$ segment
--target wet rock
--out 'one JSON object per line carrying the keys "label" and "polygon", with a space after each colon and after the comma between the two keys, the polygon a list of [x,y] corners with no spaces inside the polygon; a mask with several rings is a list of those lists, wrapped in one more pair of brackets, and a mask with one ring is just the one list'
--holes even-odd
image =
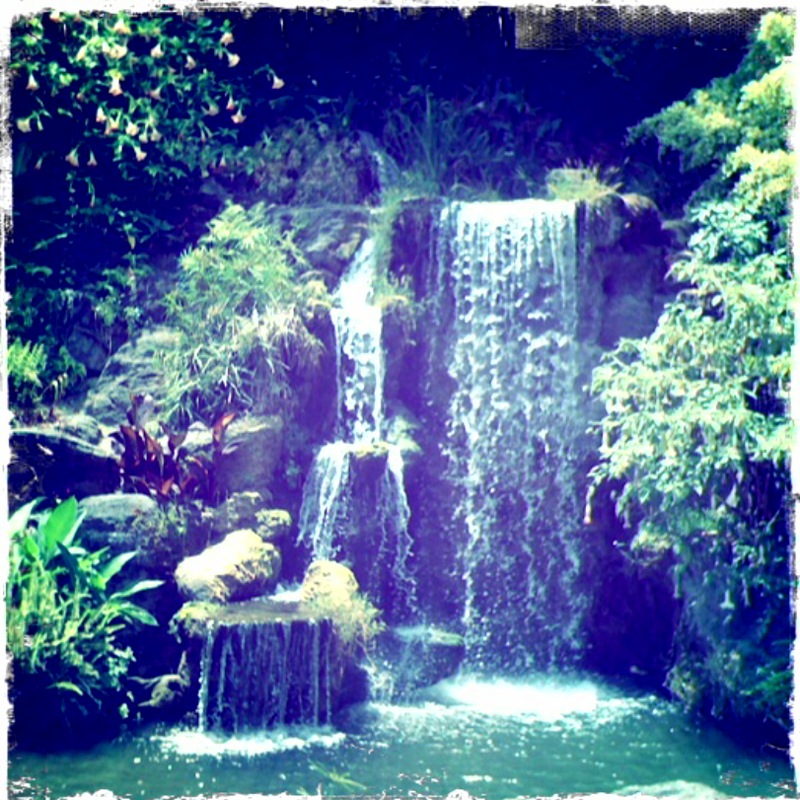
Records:
{"label": "wet rock", "polygon": [[177,567],[175,577],[180,591],[187,599],[221,603],[252,598],[272,590],[276,586],[281,564],[280,553],[274,545],[263,541],[257,533],[247,528],[229,534],[219,543],[208,548],[198,555],[186,558]]}
{"label": "wet rock", "polygon": [[392,700],[405,698],[415,691],[435,684],[455,674],[463,659],[466,650],[462,636],[431,626],[389,628],[380,634],[377,645],[376,662],[385,666],[385,674],[391,675],[390,683],[382,687],[382,693]]}
{"label": "wet rock", "polygon": [[130,405],[132,395],[151,395],[154,401],[156,414],[164,396],[163,375],[158,363],[158,354],[176,347],[179,333],[164,326],[144,331],[135,339],[123,345],[108,360],[96,383],[87,396],[83,410],[98,420],[101,424],[114,428],[126,421],[126,412]]}
{"label": "wet rock", "polygon": [[131,493],[114,493],[86,497],[80,504],[85,515],[81,527],[81,536],[84,543],[95,549],[107,546],[113,554],[133,550],[142,550],[142,546],[151,539],[161,527],[161,515],[156,501],[146,495]]}
{"label": "wet rock", "polygon": [[253,415],[234,420],[226,430],[222,455],[219,461],[217,477],[218,485],[224,493],[257,492],[263,493],[272,483],[275,471],[281,457],[283,445],[284,421],[280,416],[257,416]]}
{"label": "wet rock", "polygon": [[359,590],[358,583],[352,571],[345,565],[337,562],[320,560],[313,562],[307,570],[300,591],[301,603],[315,602],[337,604],[344,604],[350,602],[357,594]]}
{"label": "wet rock", "polygon": [[266,503],[260,492],[249,491],[233,493],[219,506],[208,511],[209,525],[214,534],[224,534],[238,529],[247,528],[255,530],[259,526],[258,512],[264,509]]}
{"label": "wet rock", "polygon": [[343,273],[367,236],[370,217],[370,211],[360,206],[327,206],[322,208],[308,207],[280,208],[271,212],[271,220],[283,230],[292,230],[295,243],[300,247],[312,267],[322,272],[329,289],[334,287],[336,281]]}
{"label": "wet rock", "polygon": [[258,525],[256,531],[263,540],[269,542],[275,542],[286,538],[290,531],[292,523],[292,518],[288,511],[280,509],[266,509],[257,513],[258,521]]}
{"label": "wet rock", "polygon": [[73,496],[79,499],[90,495],[112,492],[118,488],[121,480],[119,468],[116,458],[109,450],[58,430],[39,428],[23,428],[12,431],[10,438],[11,457],[8,469],[9,504],[14,508],[37,496],[65,498]]}

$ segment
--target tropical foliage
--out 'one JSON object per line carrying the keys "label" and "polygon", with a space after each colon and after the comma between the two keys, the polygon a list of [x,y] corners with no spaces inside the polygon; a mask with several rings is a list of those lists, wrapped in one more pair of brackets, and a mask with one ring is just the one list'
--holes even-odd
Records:
{"label": "tropical foliage", "polygon": [[[12,658],[13,681],[12,688],[19,730],[80,725],[104,708],[117,707],[122,717],[128,714],[124,682],[135,656],[131,648],[123,640],[125,632],[134,623],[156,625],[154,617],[130,598],[142,592],[160,585],[163,581],[145,580],[118,588],[116,578],[136,552],[125,552],[110,558],[107,548],[91,551],[80,545],[78,534],[83,516],[74,497],[43,513],[34,511],[41,501],[35,499],[16,511],[9,521],[10,564],[6,595],[7,645]],[[27,719],[29,713],[36,713],[38,719]]]}
{"label": "tropical foliage", "polygon": [[323,350],[320,341],[310,333],[305,323],[315,304],[326,303],[327,288],[311,271],[300,275],[305,259],[289,237],[267,222],[261,203],[248,209],[232,204],[213,220],[198,245],[181,256],[182,277],[178,288],[166,298],[169,321],[181,332],[181,344],[163,357],[169,384],[166,405],[170,419],[185,424],[198,417],[212,424],[229,411],[247,407],[273,412],[293,405],[293,376],[301,379],[316,368]]}
{"label": "tropical foliage", "polygon": [[790,194],[793,178],[793,157],[788,151],[791,88],[788,69],[794,30],[792,17],[772,12],[765,16],[739,69],[639,124],[632,135],[657,137],[661,148],[680,152],[685,170],[705,167],[711,175],[696,192],[687,210],[695,231],[685,255],[670,272],[679,290],[648,340],[623,340],[594,373],[594,389],[605,405],[600,462],[593,472],[594,484],[622,479],[616,502],[618,512],[638,531],[633,549],[672,549],[677,559],[676,582],[685,599],[677,662],[671,677],[672,689],[690,701],[712,705],[716,713],[772,719],[787,725],[790,684],[790,649],[789,457],[792,434],[788,405],[793,319],[794,274],[788,244]]}
{"label": "tropical foliage", "polygon": [[245,117],[248,101],[241,84],[231,20],[220,16],[159,14],[134,16],[127,13],[53,13],[17,18],[11,29],[10,67],[14,133],[15,228],[6,263],[11,294],[9,326],[12,335],[45,346],[48,358],[45,381],[64,374],[71,381],[82,376],[81,364],[65,346],[72,330],[79,322],[101,341],[136,323],[140,312],[140,295],[150,275],[147,244],[160,236],[162,244],[175,221],[174,197],[185,182],[198,179],[220,161]]}

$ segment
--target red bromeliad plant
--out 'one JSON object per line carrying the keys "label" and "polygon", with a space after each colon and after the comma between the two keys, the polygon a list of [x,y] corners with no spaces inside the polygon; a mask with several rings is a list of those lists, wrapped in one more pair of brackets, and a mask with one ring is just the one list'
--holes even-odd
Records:
{"label": "red bromeliad plant", "polygon": [[212,427],[212,456],[188,454],[183,446],[188,432],[173,432],[164,423],[160,424],[165,437],[160,441],[148,432],[138,417],[144,398],[140,395],[132,396],[132,405],[128,412],[128,424],[121,425],[119,430],[111,436],[123,446],[120,464],[125,489],[153,497],[160,503],[191,498],[198,498],[211,502],[217,498],[216,473],[223,450],[225,430],[235,417],[235,413],[227,413],[218,418]]}

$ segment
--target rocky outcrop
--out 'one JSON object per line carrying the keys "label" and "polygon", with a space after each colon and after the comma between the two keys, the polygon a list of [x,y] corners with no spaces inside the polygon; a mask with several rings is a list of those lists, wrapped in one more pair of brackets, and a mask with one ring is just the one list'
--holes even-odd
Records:
{"label": "rocky outcrop", "polygon": [[161,527],[161,518],[156,501],[146,495],[130,493],[115,493],[90,496],[82,501],[81,508],[85,515],[81,527],[82,541],[93,549],[108,547],[111,553],[116,554],[125,551],[146,549]]}
{"label": "rocky outcrop", "polygon": [[89,391],[82,410],[97,419],[101,424],[113,428],[125,422],[132,395],[150,395],[153,399],[156,414],[164,395],[163,376],[158,363],[158,354],[176,347],[179,333],[164,326],[144,331],[135,339],[123,345],[108,360],[94,387]]}
{"label": "rocky outcrop", "polygon": [[184,597],[191,600],[224,603],[256,597],[274,589],[279,575],[281,563],[280,553],[274,545],[263,541],[257,533],[247,528],[229,534],[219,543],[208,548],[198,555],[186,558],[178,566],[174,575],[179,589]]}
{"label": "rocky outcrop", "polygon": [[90,495],[112,492],[119,487],[121,478],[116,458],[109,450],[58,430],[39,428],[23,428],[12,431],[10,441],[11,456],[8,471],[9,502],[13,508],[36,496],[84,498]]}
{"label": "rocky outcrop", "polygon": [[223,450],[218,465],[217,480],[218,486],[223,493],[258,492],[262,493],[269,488],[273,481],[275,471],[281,457],[283,445],[284,421],[280,416],[257,416],[253,415],[234,420],[226,430]]}

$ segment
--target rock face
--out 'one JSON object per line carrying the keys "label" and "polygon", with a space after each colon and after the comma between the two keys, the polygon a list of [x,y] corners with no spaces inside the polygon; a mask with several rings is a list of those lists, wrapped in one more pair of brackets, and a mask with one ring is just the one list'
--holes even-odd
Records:
{"label": "rock face", "polygon": [[281,458],[283,444],[284,422],[280,416],[250,416],[234,420],[226,430],[224,448],[219,464],[217,478],[219,486],[224,493],[251,492],[263,492],[268,489],[273,480],[275,470]]}
{"label": "rock face", "polygon": [[105,449],[60,431],[30,428],[13,430],[10,439],[11,460],[9,466],[9,495],[12,508],[40,495],[65,498],[69,496],[80,498],[95,494],[112,492],[120,486],[120,473],[116,458]]}
{"label": "rock face", "polygon": [[186,599],[222,603],[256,597],[273,589],[277,582],[281,564],[280,553],[274,545],[264,542],[258,534],[247,528],[229,534],[219,543],[208,548],[198,555],[186,558],[178,566],[175,577],[180,591]]}
{"label": "rock face", "polygon": [[150,395],[154,398],[156,412],[164,394],[163,377],[157,361],[158,353],[168,350],[176,345],[178,334],[172,329],[160,327],[144,331],[135,339],[123,345],[108,360],[96,384],[87,396],[83,410],[104,425],[115,428],[126,420],[126,412],[130,405],[130,397],[137,394]]}
{"label": "rock face", "polygon": [[160,526],[160,517],[156,501],[146,495],[129,493],[118,493],[91,496],[82,500],[81,507],[85,514],[81,529],[82,540],[93,548],[108,547],[112,553],[134,550],[141,550],[143,545],[150,541]]}

